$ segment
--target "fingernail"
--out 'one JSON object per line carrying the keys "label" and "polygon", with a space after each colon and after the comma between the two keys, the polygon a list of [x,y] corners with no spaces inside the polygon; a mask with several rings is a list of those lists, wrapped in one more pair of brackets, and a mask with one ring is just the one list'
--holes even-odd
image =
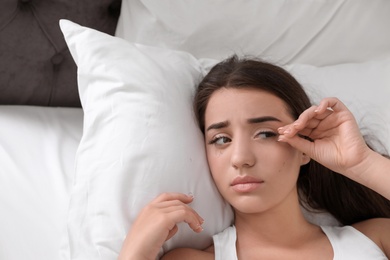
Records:
{"label": "fingernail", "polygon": [[188,195],[189,197],[194,198],[194,196],[192,192],[189,192]]}
{"label": "fingernail", "polygon": [[281,135],[279,135],[277,141],[285,141],[285,137]]}
{"label": "fingernail", "polygon": [[197,230],[200,230],[200,232],[204,230],[202,226],[200,224],[197,228]]}
{"label": "fingernail", "polygon": [[282,133],[286,134],[291,133],[291,129],[289,128],[287,129]]}

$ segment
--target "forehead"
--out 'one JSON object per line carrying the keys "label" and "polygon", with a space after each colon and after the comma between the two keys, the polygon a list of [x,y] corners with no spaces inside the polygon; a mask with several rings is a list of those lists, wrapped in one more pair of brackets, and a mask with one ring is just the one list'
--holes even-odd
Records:
{"label": "forehead", "polygon": [[236,89],[238,88],[221,88],[213,93],[210,98],[206,109],[205,118],[205,122],[212,121],[220,121],[229,120],[229,118],[240,117],[251,118],[249,117],[268,116],[275,116],[287,119],[292,120],[291,116],[288,112],[287,105],[283,100],[271,93],[266,91],[252,88]]}

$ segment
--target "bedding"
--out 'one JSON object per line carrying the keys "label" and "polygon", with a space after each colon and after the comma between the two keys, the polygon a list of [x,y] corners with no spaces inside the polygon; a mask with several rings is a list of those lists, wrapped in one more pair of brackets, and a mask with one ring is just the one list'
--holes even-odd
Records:
{"label": "bedding", "polygon": [[318,103],[323,97],[332,96],[337,97],[346,104],[355,116],[362,132],[366,137],[371,146],[383,153],[390,153],[390,104],[388,100],[390,96],[390,52],[380,59],[357,63],[347,63],[330,66],[317,67],[312,65],[304,64],[291,64],[285,67],[302,83],[314,103]]}
{"label": "bedding", "polygon": [[70,193],[74,175],[74,156],[81,137],[83,114],[81,109],[23,106],[0,106],[0,206],[1,210],[0,219],[0,259],[8,260],[35,259],[49,260],[58,259],[61,237],[64,231],[64,224],[66,220]]}
{"label": "bedding", "polygon": [[390,1],[386,0],[367,1],[363,0],[296,0],[292,1],[278,0],[256,0],[238,1],[222,0],[218,1],[196,0],[181,1],[169,0],[156,1],[152,0],[123,0],[121,12],[117,27],[116,36],[121,37],[129,41],[155,46],[186,51],[198,58],[208,58],[221,59],[234,52],[240,54],[259,56],[280,64],[299,63],[321,66],[350,62],[362,62],[371,59],[381,58],[382,54],[390,52],[390,35],[387,31],[390,23]]}
{"label": "bedding", "polygon": [[[221,199],[212,184],[205,157],[201,134],[192,115],[191,99],[197,83],[212,65],[219,61],[197,59],[189,53],[131,43],[67,21],[61,21],[61,27],[72,54],[78,66],[80,94],[84,111],[84,131],[77,155],[75,184],[71,199],[67,227],[68,233],[64,245],[64,254],[69,253],[71,259],[95,258],[101,256],[105,259],[115,258],[119,252],[123,240],[141,208],[163,191],[193,193],[197,199],[192,206],[205,220],[204,230],[199,236],[183,225],[179,230],[179,234],[164,245],[164,252],[176,247],[205,248],[214,234],[229,226],[233,218],[228,207]],[[367,108],[371,111],[368,117],[375,122],[386,122],[390,119],[389,108],[385,98],[390,94],[390,59],[369,62],[319,67],[309,65],[293,64],[287,67],[304,85],[315,101],[319,101],[322,97],[336,95],[350,106],[357,116],[358,121],[364,119]],[[319,220],[314,217],[313,222],[328,221],[332,219]],[[366,98],[369,93],[375,102]],[[382,130],[377,125],[375,130]],[[355,87],[362,91],[356,92]],[[368,83],[373,87],[367,88]]]}
{"label": "bedding", "polygon": [[[179,82],[196,83],[195,75],[203,75],[214,63],[232,53],[258,55],[284,66],[299,79],[315,102],[323,96],[336,95],[351,107],[366,134],[378,136],[384,147],[374,141],[375,146],[383,151],[390,149],[389,106],[386,101],[390,91],[389,72],[390,44],[386,26],[390,23],[390,3],[386,0],[367,1],[361,0],[348,0],[246,1],[239,4],[229,1],[195,1],[105,0],[72,2],[61,0],[50,1],[30,0],[7,0],[0,3],[0,105],[0,227],[0,259],[16,260],[21,259],[96,259],[89,256],[102,253],[101,259],[115,259],[128,228],[137,211],[127,206],[137,189],[131,189],[105,173],[110,165],[104,163],[118,155],[120,147],[128,146],[131,138],[117,128],[111,132],[97,126],[127,126],[138,137],[142,135],[134,129],[145,129],[145,122],[137,118],[138,126],[123,120],[129,116],[118,107],[129,108],[152,115],[158,105],[167,105],[166,110],[185,106],[162,94],[161,99],[141,88],[134,92],[142,78],[147,84],[156,86],[156,77],[171,92]],[[91,62],[82,66],[94,67],[103,72],[77,84],[76,64],[69,51],[58,24],[60,18],[69,19],[85,27],[97,29],[109,39],[107,43],[119,41],[141,57],[150,57],[141,63],[139,68],[134,64],[140,60],[129,60],[122,52],[106,66],[92,61],[112,59],[104,55],[115,51],[110,48],[95,55],[106,43],[98,41],[94,46],[78,46],[84,51],[76,55]],[[176,156],[173,145],[161,146],[165,141],[159,138],[155,147],[149,139],[145,139],[143,150],[132,148],[123,152],[118,164],[112,164],[112,175],[121,176],[120,168],[126,169],[137,158],[149,163],[152,155],[156,160],[146,165],[136,162],[135,174],[144,171],[157,175],[152,170]],[[156,131],[161,122],[157,117],[148,117],[150,132],[144,134],[162,135],[170,129],[185,124],[186,129],[193,127],[177,118],[189,110],[183,109],[172,115],[173,123]],[[77,230],[85,200],[77,200],[86,189],[86,177],[90,176],[93,206],[87,213],[88,226],[83,230]],[[165,179],[166,188],[194,193],[200,211],[207,211],[202,202],[206,194],[198,197],[200,187],[174,187]],[[307,218],[317,224],[338,224],[326,213],[305,213]],[[187,151],[179,156],[201,159],[190,163],[205,169],[202,149],[198,147],[193,155]],[[182,237],[165,245],[164,251],[190,239],[184,225]],[[148,197],[164,188],[141,178],[142,185],[148,185]],[[134,80],[122,76],[129,65],[138,72]],[[164,70],[164,61],[183,77],[176,78]],[[191,87],[172,94],[172,98],[190,95]],[[91,159],[91,166],[102,168],[98,175],[86,165]],[[112,150],[112,157],[96,157],[100,151],[104,154]],[[137,202],[138,208],[146,201],[146,196]],[[56,53],[64,54],[63,59],[54,58]],[[116,36],[126,41],[108,37],[115,32]],[[148,69],[157,73],[148,78]],[[215,228],[209,221],[208,232]],[[112,91],[101,87],[106,85],[112,86]],[[107,180],[108,188],[103,188],[103,180]],[[74,238],[78,231],[81,235],[80,240]],[[106,224],[116,222],[112,229]],[[212,184],[207,192],[214,193]],[[160,104],[162,100],[172,100],[168,103]],[[73,38],[83,37],[74,32]],[[158,93],[158,88],[152,88],[151,92]],[[226,218],[219,228],[229,222]],[[174,58],[182,67],[173,64]],[[135,83],[128,89],[129,80]],[[133,104],[122,104],[133,99]],[[141,101],[134,98],[138,95],[142,96]],[[184,133],[175,133],[182,139]],[[179,176],[188,180],[192,176]],[[174,166],[184,168],[184,163]],[[173,165],[163,165],[165,170]],[[127,63],[119,67],[119,61]],[[193,132],[194,142],[198,135]]]}

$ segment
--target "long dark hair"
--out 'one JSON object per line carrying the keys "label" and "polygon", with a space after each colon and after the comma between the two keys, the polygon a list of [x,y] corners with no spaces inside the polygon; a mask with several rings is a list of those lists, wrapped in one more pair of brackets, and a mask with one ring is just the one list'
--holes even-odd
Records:
{"label": "long dark hair", "polygon": [[[290,114],[295,120],[305,110],[311,106],[311,101],[300,84],[292,75],[282,68],[273,64],[253,58],[239,58],[235,55],[214,66],[199,84],[194,101],[194,111],[203,134],[205,126],[205,113],[210,96],[217,90],[221,88],[257,88],[276,95],[286,103]],[[324,210],[330,213],[343,225],[348,225],[371,218],[380,217],[390,217],[390,201],[372,190],[342,175],[332,171],[312,159],[308,164],[301,167],[297,185],[301,205],[309,210]]]}

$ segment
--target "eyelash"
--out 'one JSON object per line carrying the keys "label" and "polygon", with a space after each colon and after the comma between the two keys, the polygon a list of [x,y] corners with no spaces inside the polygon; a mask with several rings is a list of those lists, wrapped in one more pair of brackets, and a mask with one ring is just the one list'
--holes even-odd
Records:
{"label": "eyelash", "polygon": [[[257,132],[256,136],[265,135],[265,138],[261,138],[261,139],[265,139],[269,138],[276,137],[278,134],[272,131],[262,131],[258,133]],[[230,140],[231,139],[227,137],[222,135],[217,135],[211,141],[210,140],[208,144],[213,145],[211,144],[216,144],[217,142],[223,138],[225,138]]]}
{"label": "eyelash", "polygon": [[272,131],[263,131],[259,132],[256,136],[262,135],[266,135],[266,138],[269,138],[276,137],[278,134]]}
{"label": "eyelash", "polygon": [[211,140],[209,142],[210,145],[215,144],[220,140],[223,138],[231,139],[227,137],[226,136],[218,135],[216,136]]}

